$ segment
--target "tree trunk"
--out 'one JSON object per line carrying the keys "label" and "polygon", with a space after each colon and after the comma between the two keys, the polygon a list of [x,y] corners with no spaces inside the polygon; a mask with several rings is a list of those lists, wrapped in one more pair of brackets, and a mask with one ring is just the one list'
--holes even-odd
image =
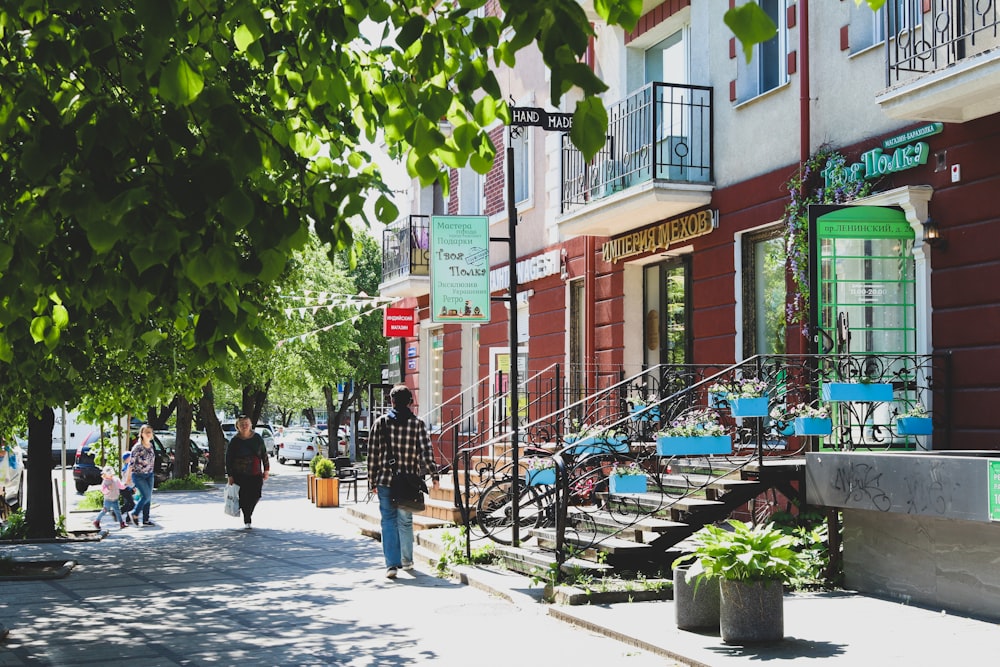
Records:
{"label": "tree trunk", "polygon": [[225,476],[225,450],[226,446],[225,437],[215,411],[214,395],[211,380],[203,386],[203,393],[199,403],[199,409],[205,424],[205,430],[209,443],[209,464],[205,474],[214,479],[219,479]]}
{"label": "tree trunk", "polygon": [[191,403],[183,396],[177,395],[172,402],[176,407],[177,413],[174,456],[174,478],[184,477],[189,474],[191,469],[190,450],[190,438],[193,410]]}
{"label": "tree trunk", "polygon": [[335,422],[332,418],[334,414],[334,395],[332,385],[328,384],[324,384],[322,389],[325,399],[326,408],[328,417],[327,423],[328,433],[327,439],[328,445],[327,458],[332,460],[339,455],[338,446],[338,433],[337,426],[339,422]]}
{"label": "tree trunk", "polygon": [[176,395],[168,405],[160,406],[158,410],[152,406],[147,409],[147,422],[154,430],[166,430],[168,421],[171,415],[177,407],[178,398]]}
{"label": "tree trunk", "polygon": [[241,412],[249,417],[254,426],[258,425],[271,382],[269,379],[262,389],[252,385],[245,385],[242,390],[242,405]]}
{"label": "tree trunk", "polygon": [[52,436],[54,425],[54,412],[52,408],[44,408],[40,413],[28,416],[28,452],[29,464],[27,470],[26,514],[27,532],[29,538],[51,538],[56,536],[53,507],[53,488],[50,463],[52,447]]}

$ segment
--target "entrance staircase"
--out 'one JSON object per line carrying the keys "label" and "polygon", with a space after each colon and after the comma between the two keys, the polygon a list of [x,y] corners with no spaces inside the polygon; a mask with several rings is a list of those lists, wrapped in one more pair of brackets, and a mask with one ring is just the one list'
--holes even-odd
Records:
{"label": "entrance staircase", "polygon": [[[596,375],[596,387],[569,391],[557,365],[530,376],[518,388],[523,398],[517,447],[512,446],[505,394],[488,391],[503,384],[494,378],[458,396],[435,440],[439,458],[448,462],[440,490],[431,494],[423,516],[415,515],[416,526],[465,525],[466,551],[492,540],[495,553],[512,569],[526,573],[575,571],[665,573],[675,558],[688,550],[687,540],[702,527],[734,516],[755,521],[765,520],[774,510],[802,508],[805,497],[805,452],[818,449],[912,449],[921,443],[896,431],[895,417],[916,405],[934,407],[935,437],[946,437],[948,358],[941,356],[774,355],[753,357],[732,366],[658,366],[627,378],[623,372]],[[671,424],[702,414],[715,401],[712,411],[733,446],[722,455],[672,450],[670,454],[658,452],[657,433]],[[890,383],[893,401],[824,403],[821,398],[824,383],[854,381]],[[750,378],[758,381],[768,397],[766,416],[733,417],[729,400]],[[796,405],[827,406],[833,430],[825,437],[796,435],[793,426]],[[611,493],[609,479],[614,466],[635,465],[647,475],[647,489],[641,493]],[[555,483],[526,486],[525,472],[542,460],[556,466]]]}

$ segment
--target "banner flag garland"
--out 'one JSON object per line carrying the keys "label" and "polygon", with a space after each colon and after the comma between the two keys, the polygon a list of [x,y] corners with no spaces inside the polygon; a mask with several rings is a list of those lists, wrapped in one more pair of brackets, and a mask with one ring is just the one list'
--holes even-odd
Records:
{"label": "banner flag garland", "polygon": [[358,321],[361,317],[372,313],[396,302],[398,299],[383,297],[371,297],[363,292],[359,294],[341,294],[326,292],[306,290],[304,296],[286,295],[281,295],[281,298],[296,299],[302,299],[306,302],[305,306],[293,307],[283,309],[287,318],[296,313],[304,319],[307,314],[315,315],[321,310],[332,310],[336,308],[357,308],[358,312],[344,320],[301,334],[277,341],[274,347],[279,348],[288,343],[295,341],[304,341],[310,336],[347,324],[352,324]]}

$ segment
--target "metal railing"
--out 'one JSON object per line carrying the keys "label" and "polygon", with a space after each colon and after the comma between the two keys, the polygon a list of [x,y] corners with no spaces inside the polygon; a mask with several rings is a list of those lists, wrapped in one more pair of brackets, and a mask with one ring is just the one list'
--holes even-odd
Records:
{"label": "metal railing", "polygon": [[656,82],[648,85],[608,108],[608,134],[606,144],[592,161],[585,161],[581,152],[572,145],[568,135],[562,137],[562,174],[561,213],[570,212],[593,201],[650,180],[707,183],[713,180],[713,140],[712,87],[686,86]]}
{"label": "metal railing", "polygon": [[1000,45],[1000,16],[996,2],[983,2],[976,0],[931,0],[929,12],[923,13],[923,7],[927,0],[905,0],[901,2],[886,2],[886,32],[891,38],[886,40],[887,86],[891,86],[903,79],[905,74],[927,74],[948,68],[963,60],[990,51]]}
{"label": "metal railing", "polygon": [[429,255],[430,217],[422,215],[410,215],[409,217],[389,224],[383,232],[382,251],[383,283],[399,278],[413,275],[422,276],[429,276]]}

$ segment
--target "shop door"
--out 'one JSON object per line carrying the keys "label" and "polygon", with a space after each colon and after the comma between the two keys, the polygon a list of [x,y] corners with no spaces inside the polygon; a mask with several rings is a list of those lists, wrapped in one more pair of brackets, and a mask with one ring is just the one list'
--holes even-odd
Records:
{"label": "shop door", "polygon": [[[914,233],[903,212],[896,208],[847,206],[816,217],[816,236],[818,244],[818,347],[821,354],[852,355],[840,370],[853,381],[871,378],[894,383],[896,401],[907,399],[904,369],[909,362],[893,355],[913,355],[916,343],[915,277],[912,251]],[[842,425],[849,417],[853,444],[892,445],[889,427],[894,403],[848,403],[834,406],[850,414],[840,415]]]}
{"label": "shop door", "polygon": [[647,368],[665,364],[678,365],[690,363],[692,343],[690,320],[690,264],[688,255],[645,267],[644,272],[644,346],[645,364]]}

